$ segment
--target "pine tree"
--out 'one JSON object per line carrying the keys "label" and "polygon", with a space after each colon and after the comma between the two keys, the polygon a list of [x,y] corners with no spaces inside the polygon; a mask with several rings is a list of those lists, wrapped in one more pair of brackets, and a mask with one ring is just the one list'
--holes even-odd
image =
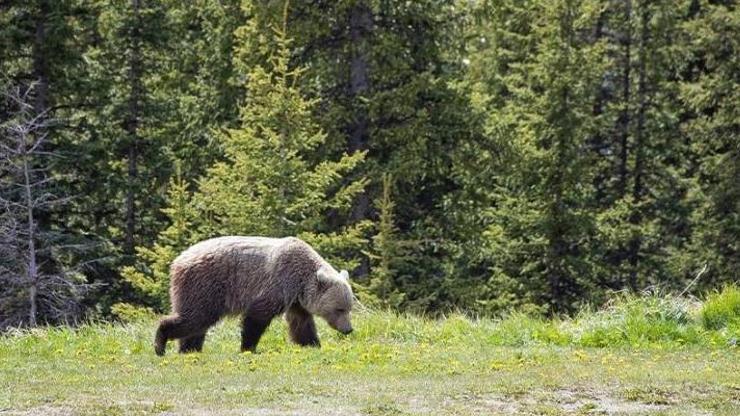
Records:
{"label": "pine tree", "polygon": [[177,163],[181,166],[180,178],[190,186],[221,153],[213,132],[235,120],[238,88],[234,86],[231,59],[234,31],[241,17],[239,1],[207,2],[128,0],[100,0],[79,5],[91,19],[86,30],[90,37],[78,46],[84,54],[85,70],[85,106],[74,115],[83,136],[67,145],[80,155],[73,166],[76,177],[96,180],[76,179],[69,185],[78,196],[66,218],[75,227],[96,238],[98,242],[94,255],[97,260],[89,263],[88,276],[108,285],[100,304],[105,312],[112,303],[120,300],[137,301],[127,296],[132,292],[119,278],[120,267],[133,261],[132,245],[146,247],[153,244],[157,235],[168,227],[168,219],[162,210],[165,206],[169,181],[174,177]]}
{"label": "pine tree", "polygon": [[[162,210],[171,223],[159,234],[157,240],[152,247],[137,247],[138,265],[144,265],[143,269],[130,266],[124,267],[122,271],[122,277],[135,288],[140,296],[138,300],[142,304],[154,306],[157,310],[166,310],[168,305],[169,275],[169,266],[176,256],[190,244],[200,239],[195,226],[195,220],[199,213],[191,204],[191,193],[178,165],[176,169],[176,173],[170,181],[168,192],[168,207]],[[119,303],[113,306],[112,312],[122,318],[133,317],[142,312],[137,310],[133,305]]]}
{"label": "pine tree", "polygon": [[[19,159],[29,163],[22,168],[28,172],[32,197],[21,203],[14,185],[0,190],[0,197],[17,209],[19,202],[33,213],[25,220],[26,230],[17,236],[22,239],[5,241],[7,250],[16,250],[11,256],[26,261],[27,272],[31,271],[29,259],[35,258],[38,301],[36,322],[52,322],[72,319],[80,312],[78,305],[83,291],[77,284],[79,268],[85,268],[91,257],[88,251],[89,236],[75,226],[75,211],[70,196],[78,195],[71,183],[78,179],[75,163],[80,156],[72,144],[84,140],[78,113],[86,104],[87,89],[82,55],[88,40],[84,32],[90,27],[90,13],[77,2],[72,0],[37,0],[33,1],[8,1],[0,5],[0,85],[6,95],[0,101],[0,122],[9,130],[4,131],[5,157],[7,163],[0,170],[0,179],[18,185]],[[21,293],[29,287],[24,284],[19,288],[9,284],[2,295]],[[6,212],[11,223],[15,223],[17,214],[14,208]],[[11,267],[11,279],[18,277],[18,268]],[[27,244],[26,248],[17,251],[20,240]],[[22,157],[24,140],[28,152]],[[8,313],[9,320],[16,316]]]}
{"label": "pine tree", "polygon": [[[735,0],[516,0],[456,1],[320,0],[294,3],[286,13],[284,1],[200,0],[8,0],[0,2],[0,86],[28,91],[34,114],[46,118],[31,139],[44,137],[41,151],[55,158],[31,157],[31,170],[40,169],[63,204],[40,204],[32,210],[40,275],[63,276],[77,264],[90,281],[107,283],[95,299],[104,314],[116,301],[166,307],[167,266],[179,251],[196,241],[220,234],[302,235],[340,266],[354,268],[359,288],[388,306],[433,312],[459,308],[488,314],[515,307],[558,312],[605,299],[611,290],[640,290],[655,286],[670,290],[704,290],[738,278],[740,218],[740,151],[738,147],[738,10]],[[15,245],[0,245],[0,271],[5,281],[0,298],[27,301],[26,290],[17,285],[22,255]],[[8,180],[19,177],[5,151],[0,199],[18,202]],[[0,124],[19,120],[18,110],[7,100],[0,100]],[[6,214],[0,233],[13,236],[19,216]],[[75,241],[59,251],[58,235]]]}
{"label": "pine tree", "polygon": [[614,289],[640,290],[655,284],[674,287],[681,283],[669,272],[669,252],[680,249],[687,239],[689,210],[686,200],[686,147],[680,136],[678,115],[681,111],[677,98],[675,58],[677,51],[673,44],[678,35],[679,10],[673,2],[635,2],[627,1],[611,10],[613,16],[620,16],[606,23],[607,29],[622,34],[607,40],[619,58],[614,60],[612,70],[621,74],[614,81],[615,86],[602,117],[614,119],[614,130],[602,128],[601,137],[614,137],[613,144],[600,147],[597,156],[601,160],[599,177],[606,181],[599,203],[599,245],[607,259],[598,279],[602,285]]}
{"label": "pine tree", "polygon": [[[594,226],[594,215],[588,210],[592,199],[590,155],[583,150],[593,127],[589,121],[593,95],[603,64],[600,53],[600,46],[584,35],[597,17],[598,5],[593,1],[565,1],[534,3],[529,11],[539,18],[512,27],[515,33],[494,38],[493,61],[505,72],[495,78],[494,88],[505,93],[508,104],[490,116],[494,141],[507,147],[502,176],[493,178],[492,206],[485,212],[491,221],[485,232],[490,265],[490,278],[487,289],[478,295],[478,300],[490,310],[508,306],[541,305],[547,312],[571,311],[590,288],[593,264],[588,257],[590,240]],[[500,41],[506,49],[509,39],[529,45],[531,51],[520,58],[496,47]]]}
{"label": "pine tree", "polygon": [[373,238],[373,252],[370,256],[374,263],[368,285],[361,293],[365,295],[360,297],[367,300],[369,304],[386,308],[397,308],[402,304],[404,296],[403,289],[399,276],[409,251],[409,242],[400,241],[398,233],[398,229],[395,223],[395,206],[392,195],[392,178],[390,174],[384,174],[382,180],[382,194],[376,205],[380,211],[376,234]]}
{"label": "pine tree", "polygon": [[740,66],[737,57],[740,52],[740,41],[737,35],[740,25],[740,10],[734,2],[716,2],[694,1],[694,14],[683,24],[684,44],[688,50],[688,65],[684,79],[680,84],[680,100],[690,112],[690,118],[684,125],[685,134],[690,138],[692,150],[697,160],[695,183],[691,198],[697,205],[692,220],[692,239],[686,250],[675,253],[674,259],[677,275],[692,278],[702,267],[707,266],[707,272],[696,287],[703,288],[715,287],[722,282],[737,281],[740,277],[740,171],[740,115],[737,102],[740,102]]}
{"label": "pine tree", "polygon": [[526,166],[523,159],[529,151],[528,147],[519,148],[506,132],[515,131],[519,128],[522,103],[511,98],[524,89],[521,66],[528,57],[536,53],[537,47],[533,34],[533,18],[540,12],[536,2],[492,1],[472,5],[467,12],[469,19],[465,26],[466,50],[460,58],[466,65],[465,78],[460,87],[468,96],[472,115],[482,138],[463,142],[454,153],[455,174],[462,188],[444,197],[448,228],[454,236],[445,247],[444,269],[446,276],[442,285],[448,293],[445,308],[453,307],[491,313],[534,302],[523,285],[502,271],[503,260],[508,254],[496,243],[504,238],[495,224],[503,218],[494,214],[498,209],[504,191],[501,187],[515,184],[505,182],[508,176]]}
{"label": "pine tree", "polygon": [[[157,293],[155,307],[166,307],[167,266],[184,242],[191,243],[204,238],[226,235],[298,236],[311,244],[338,267],[351,269],[359,263],[352,255],[364,241],[362,235],[367,224],[362,223],[336,231],[327,226],[326,213],[330,211],[349,211],[355,195],[363,189],[365,181],[359,180],[344,184],[343,179],[364,159],[364,153],[343,156],[337,161],[322,159],[320,155],[327,136],[312,119],[312,107],[316,102],[303,98],[298,87],[300,78],[307,70],[290,66],[291,42],[287,34],[287,15],[283,15],[283,25],[273,25],[268,33],[259,32],[265,23],[255,19],[239,30],[240,48],[257,48],[255,54],[269,50],[266,61],[254,65],[246,75],[248,96],[240,110],[240,127],[223,131],[220,138],[225,158],[208,169],[188,203],[184,204],[184,188],[176,185],[171,193],[169,214],[172,225],[159,239],[153,250],[141,250],[143,263],[138,269],[126,268],[125,275],[130,283],[148,293]],[[251,55],[247,49],[236,50],[236,57]]]}
{"label": "pine tree", "polygon": [[160,95],[161,82],[159,73],[164,72],[168,29],[165,7],[162,3],[143,0],[100,0],[91,7],[96,15],[96,40],[86,52],[85,57],[89,65],[89,77],[96,93],[90,98],[92,105],[84,114],[85,126],[91,137],[89,141],[80,146],[86,156],[80,163],[81,174],[97,177],[99,181],[79,183],[79,193],[87,197],[80,204],[80,210],[89,212],[87,227],[115,247],[109,254],[126,263],[132,260],[135,246],[151,242],[162,219],[158,212],[163,203],[163,196],[158,191],[168,180],[167,160],[161,157],[165,141],[161,134],[166,121],[165,98]]}
{"label": "pine tree", "polygon": [[[297,61],[311,66],[313,76],[304,78],[304,90],[311,96],[320,98],[318,120],[329,136],[327,147],[335,154],[367,150],[369,162],[360,169],[368,178],[381,178],[383,173],[392,173],[396,187],[397,223],[401,238],[420,242],[412,261],[419,267],[412,278],[432,291],[437,289],[444,273],[438,250],[446,238],[446,213],[441,205],[442,196],[456,187],[452,156],[460,143],[473,136],[466,100],[452,86],[456,71],[463,65],[456,57],[457,47],[463,42],[456,26],[462,18],[454,1],[382,2],[345,0],[298,3],[291,15],[291,25],[296,28]],[[378,208],[373,205],[382,191],[380,181],[369,184],[366,193],[359,194],[349,218],[335,218],[335,224],[349,224],[361,219],[377,220]],[[356,272],[358,277],[373,272],[365,261]]]}
{"label": "pine tree", "polygon": [[191,183],[204,174],[206,169],[222,155],[214,133],[223,127],[233,125],[237,120],[238,100],[243,94],[243,85],[236,77],[232,55],[235,39],[235,31],[244,19],[240,0],[232,0],[215,2],[207,0],[168,0],[166,13],[167,19],[166,53],[161,54],[160,59],[164,62],[156,92],[161,98],[166,115],[160,134],[167,139],[162,144],[162,156],[166,158],[166,175],[174,174],[174,165],[179,164],[183,179]]}

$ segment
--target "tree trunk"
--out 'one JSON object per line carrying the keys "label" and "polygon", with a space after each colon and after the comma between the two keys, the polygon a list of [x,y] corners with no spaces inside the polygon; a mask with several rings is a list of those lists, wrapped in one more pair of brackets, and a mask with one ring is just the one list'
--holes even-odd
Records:
{"label": "tree trunk", "polygon": [[46,57],[46,22],[49,12],[49,8],[47,0],[38,0],[38,13],[36,16],[33,52],[33,78],[36,83],[34,87],[35,98],[34,103],[34,109],[36,114],[44,114],[48,109],[48,94],[49,84],[48,67]]}
{"label": "tree trunk", "polygon": [[124,252],[130,256],[134,254],[135,248],[136,218],[136,197],[138,170],[137,161],[138,157],[140,106],[142,88],[141,81],[141,58],[140,54],[141,30],[140,0],[131,0],[134,16],[134,24],[131,30],[131,48],[129,62],[129,78],[130,92],[127,117],[124,123],[128,141],[127,157],[128,159],[127,174],[128,186],[125,205],[126,227]]}
{"label": "tree trunk", "polygon": [[23,158],[24,190],[27,226],[27,237],[28,241],[27,246],[27,279],[29,287],[29,303],[30,307],[29,314],[29,325],[33,326],[37,326],[37,299],[39,276],[37,262],[37,255],[35,245],[35,230],[36,222],[34,216],[34,200],[31,189],[32,185],[31,178],[31,166],[29,166],[28,155],[26,148],[27,143],[23,143]]}
{"label": "tree trunk", "polygon": [[[553,178],[551,184],[554,199],[550,214],[551,221],[549,239],[549,250],[548,281],[550,292],[551,312],[562,311],[568,308],[566,289],[571,284],[567,269],[562,266],[568,253],[568,243],[565,238],[568,231],[563,225],[565,213],[564,188],[566,179],[562,168],[568,164],[566,147],[568,138],[564,131],[567,127],[561,126],[556,136],[555,151],[555,165],[551,167]],[[570,105],[570,90],[565,86],[561,92],[561,110],[558,114],[567,114],[571,112]],[[570,59],[566,53],[566,62]]]}
{"label": "tree trunk", "polygon": [[[29,143],[23,142],[23,165],[25,202],[27,226],[27,244],[26,275],[29,291],[29,326],[36,326],[38,322],[38,290],[39,278],[38,257],[35,240],[36,236],[37,219],[34,210],[35,206],[32,191],[31,172],[33,168],[30,163],[26,147]],[[50,12],[48,0],[38,0],[37,5],[37,13],[35,17],[35,24],[32,55],[33,87],[34,95],[33,108],[35,116],[40,116],[48,113],[48,102],[49,80],[46,43],[47,41],[46,22]],[[41,130],[34,134],[43,135],[45,131]],[[48,222],[48,215],[42,215],[42,221],[44,217]]]}
{"label": "tree trunk", "polygon": [[623,45],[622,92],[622,104],[623,104],[618,121],[618,129],[620,137],[619,178],[618,187],[619,197],[624,197],[627,188],[629,135],[630,121],[630,89],[631,67],[631,54],[632,32],[631,26],[632,12],[632,4],[631,0],[625,0],[625,31],[622,41]]}
{"label": "tree trunk", "polygon": [[[645,116],[647,105],[646,76],[646,46],[648,39],[648,14],[647,5],[642,3],[640,14],[640,38],[638,55],[638,108],[634,150],[635,156],[634,175],[634,183],[632,193],[634,204],[638,205],[643,196],[643,188],[644,150]],[[639,234],[634,236],[630,243],[628,259],[630,266],[630,285],[633,290],[638,289],[637,275],[641,244],[641,238]],[[630,215],[630,222],[633,227],[637,227],[641,221],[641,208],[637,206]]]}
{"label": "tree trunk", "polygon": [[[357,1],[349,12],[349,18],[350,40],[352,48],[350,66],[350,96],[355,104],[355,111],[348,129],[349,136],[348,141],[348,149],[350,154],[368,149],[369,140],[369,120],[366,105],[361,101],[370,89],[369,66],[369,37],[373,27],[373,16],[370,7],[363,1]],[[354,222],[360,221],[367,218],[370,204],[367,192],[363,191],[357,197],[353,205],[350,219]],[[361,264],[355,271],[356,276],[365,276],[369,274],[369,262],[368,258],[363,258]]]}
{"label": "tree trunk", "polygon": [[[591,138],[590,147],[594,152],[596,158],[603,158],[607,151],[612,145],[601,129],[598,129]],[[594,103],[592,109],[592,115],[594,119],[598,119],[603,116],[605,103],[607,100],[607,89],[601,81],[598,86],[595,93]],[[604,201],[608,193],[608,186],[604,185],[608,183],[604,174],[600,174],[595,177],[593,185],[596,191],[595,201]],[[606,11],[602,11],[597,20],[594,29],[592,43],[598,43],[603,37],[603,33],[604,25],[607,17]]]}
{"label": "tree trunk", "polygon": [[[572,114],[570,86],[566,83],[559,91],[560,96],[557,103],[559,116],[555,125],[557,131],[554,135],[555,164],[551,168],[551,180],[549,185],[552,189],[553,201],[550,211],[548,243],[549,247],[548,283],[550,292],[551,313],[564,311],[569,308],[569,296],[574,292],[575,284],[566,263],[569,255],[568,231],[566,221],[566,212],[565,189],[568,185],[569,178],[565,168],[572,162],[569,158],[569,148],[572,144],[572,135],[571,126],[566,120]],[[562,70],[570,70],[571,61],[570,52],[574,45],[573,11],[571,3],[566,3],[561,20],[561,42],[565,44],[562,50]]]}

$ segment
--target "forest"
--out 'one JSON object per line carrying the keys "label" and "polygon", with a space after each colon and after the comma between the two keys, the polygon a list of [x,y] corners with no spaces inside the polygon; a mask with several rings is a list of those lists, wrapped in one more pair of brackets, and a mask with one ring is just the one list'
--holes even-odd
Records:
{"label": "forest", "polygon": [[740,281],[740,11],[735,0],[43,0],[0,0],[0,328],[76,322],[85,317],[120,318],[168,311],[169,264],[186,246],[219,235],[299,236],[337,267],[347,269],[360,302],[380,308],[434,315],[454,311],[489,317],[515,310],[542,316],[565,315],[606,302],[614,292],[655,292],[697,296]]}

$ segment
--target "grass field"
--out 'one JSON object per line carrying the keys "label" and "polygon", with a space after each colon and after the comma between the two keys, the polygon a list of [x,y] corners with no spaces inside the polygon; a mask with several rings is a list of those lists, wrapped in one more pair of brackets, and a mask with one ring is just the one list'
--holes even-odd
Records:
{"label": "grass field", "polygon": [[151,345],[155,321],[126,324],[88,324],[78,328],[48,328],[13,332],[0,337],[0,415],[132,414],[253,415],[392,415],[423,414],[446,415],[503,414],[552,415],[569,414],[739,415],[740,411],[740,348],[736,347],[737,327],[723,322],[708,330],[700,323],[702,315],[683,316],[679,311],[692,309],[656,298],[650,301],[625,300],[618,307],[564,321],[541,320],[517,314],[503,320],[473,320],[458,316],[437,320],[375,312],[355,315],[355,333],[343,338],[321,323],[322,349],[301,349],[287,343],[284,323],[276,321],[260,343],[257,354],[239,354],[239,323],[228,319],[210,332],[202,354],[178,355],[172,342],[165,357],[155,357]]}

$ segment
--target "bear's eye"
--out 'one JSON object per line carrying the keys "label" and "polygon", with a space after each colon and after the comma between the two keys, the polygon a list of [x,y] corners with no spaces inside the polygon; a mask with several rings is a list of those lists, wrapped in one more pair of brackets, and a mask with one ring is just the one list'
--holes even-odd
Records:
{"label": "bear's eye", "polygon": [[338,313],[342,313],[346,312],[346,309],[342,308],[337,308],[336,311]]}

